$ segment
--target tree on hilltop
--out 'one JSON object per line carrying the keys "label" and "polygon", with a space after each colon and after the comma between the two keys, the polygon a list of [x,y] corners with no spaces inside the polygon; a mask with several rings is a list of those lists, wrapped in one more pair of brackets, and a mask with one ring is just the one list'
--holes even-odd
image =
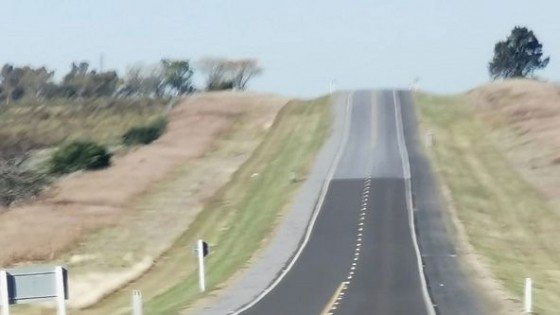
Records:
{"label": "tree on hilltop", "polygon": [[488,67],[490,75],[493,79],[504,78],[523,78],[532,74],[537,70],[544,69],[550,61],[550,57],[544,57],[542,45],[533,32],[525,27],[516,26],[505,41],[500,41],[495,44],[494,52],[494,56]]}
{"label": "tree on hilltop", "polygon": [[192,77],[194,72],[192,68],[189,60],[176,60],[164,59],[160,62],[163,69],[163,83],[164,87],[170,91],[174,95],[181,95],[191,93],[195,90],[192,81]]}
{"label": "tree on hilltop", "polygon": [[257,60],[253,59],[231,59],[207,57],[202,59],[198,62],[198,69],[206,75],[206,89],[210,91],[217,90],[225,90],[229,89],[244,90],[247,88],[248,82],[256,76],[260,75],[263,71]]}

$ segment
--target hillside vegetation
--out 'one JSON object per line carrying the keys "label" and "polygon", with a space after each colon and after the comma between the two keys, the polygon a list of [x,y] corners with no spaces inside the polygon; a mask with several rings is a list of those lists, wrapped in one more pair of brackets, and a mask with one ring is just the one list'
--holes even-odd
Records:
{"label": "hillside vegetation", "polygon": [[[434,145],[428,149],[443,182],[450,190],[450,201],[480,261],[491,270],[497,281],[507,290],[503,294],[493,291],[488,292],[490,296],[501,300],[502,308],[495,313],[508,314],[521,308],[524,278],[531,277],[535,284],[535,307],[539,314],[556,314],[560,306],[560,245],[557,241],[560,237],[560,211],[557,198],[560,187],[557,157],[560,152],[560,115],[560,88],[542,83],[523,81],[515,81],[494,84],[474,90],[465,95],[449,97],[439,97],[422,94],[417,97],[422,124],[425,131],[430,130],[434,136]],[[488,283],[484,276],[474,271],[472,277]]]}
{"label": "hillside vegetation", "polygon": [[[108,150],[118,154],[122,136],[130,129],[149,124],[165,114],[164,99],[127,99],[93,98],[91,99],[53,99],[40,101],[28,99],[0,105],[0,212],[11,206],[23,203],[35,197],[49,185],[56,177],[54,175],[86,168],[83,162],[71,160],[80,156],[84,157],[91,153],[77,151],[73,154],[63,155],[70,152],[60,152],[58,156],[54,156],[57,147],[75,142],[91,141],[93,146],[100,146],[99,150]],[[55,160],[61,162],[57,165],[52,164]]]}
{"label": "hillside vegetation", "polygon": [[[279,110],[287,101],[283,98],[262,94],[221,92],[194,95],[178,105],[170,115],[166,133],[161,138],[146,146],[135,148],[115,158],[111,167],[100,171],[75,173],[56,182],[51,190],[37,201],[11,210],[0,215],[0,264],[34,261],[66,264],[70,269],[70,306],[79,308],[91,305],[140,276],[150,269],[163,253],[169,250],[181,235],[192,226],[197,226],[193,222],[218,190],[229,181],[231,176],[251,155],[267,134]],[[21,307],[13,310],[26,314],[50,314],[46,311]],[[26,233],[31,228],[34,234]],[[171,277],[171,284],[177,278]],[[160,261],[169,261],[167,257]]]}
{"label": "hillside vegetation", "polygon": [[12,151],[24,151],[28,149],[39,149],[58,145],[64,142],[74,140],[89,140],[107,144],[118,144],[120,137],[130,128],[145,124],[163,114],[165,109],[165,104],[163,100],[146,99],[133,101],[129,100],[95,99],[87,100],[66,100],[61,99],[42,102],[23,102],[0,106],[0,151],[4,153]]}
{"label": "hillside vegetation", "polygon": [[[82,314],[130,314],[130,289],[141,289],[146,300],[145,311],[149,314],[178,314],[183,312],[197,300],[211,295],[225,286],[225,282],[241,272],[259,250],[265,246],[284,212],[290,205],[294,194],[305,177],[316,154],[328,136],[330,123],[330,112],[329,97],[308,101],[292,101],[282,109],[270,131],[253,154],[233,176],[230,182],[211,198],[193,222],[190,229],[183,234],[172,248],[164,254],[160,263],[156,265],[142,278],[90,309],[84,310]],[[201,294],[198,288],[196,261],[189,250],[197,239],[202,237],[209,242],[211,254],[207,259],[207,286],[209,293]]]}
{"label": "hillside vegetation", "polygon": [[[44,66],[4,64],[0,69],[0,211],[33,199],[46,189],[53,176],[89,168],[83,162],[92,152],[75,152],[64,158],[72,167],[45,165],[51,153],[39,150],[88,141],[93,146],[111,146],[100,150],[108,151],[107,160],[103,167],[110,167],[112,152],[119,149],[119,145],[144,145],[155,141],[163,132],[167,123],[165,117],[148,117],[163,104],[201,90],[193,84],[194,65],[189,59],[162,59],[158,63],[147,65],[139,63],[132,66],[122,75],[113,70],[95,69],[86,61],[72,63],[68,72],[60,77]],[[217,85],[210,90],[245,90],[252,79],[262,73],[262,69],[255,59],[214,59],[204,71]],[[94,154],[87,159],[103,156]],[[71,161],[77,157],[82,161]],[[218,73],[211,69],[221,69]]]}

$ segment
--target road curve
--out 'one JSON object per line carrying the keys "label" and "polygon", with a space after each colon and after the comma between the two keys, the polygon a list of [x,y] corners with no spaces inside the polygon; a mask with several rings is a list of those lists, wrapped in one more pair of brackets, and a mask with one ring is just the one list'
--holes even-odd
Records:
{"label": "road curve", "polygon": [[323,314],[356,315],[364,314],[423,315],[435,314],[424,275],[412,215],[410,171],[399,93],[391,91],[357,91],[351,94],[348,111],[349,117],[342,154],[337,163],[311,234],[298,258],[275,286],[248,309],[243,311],[242,315],[300,315]]}

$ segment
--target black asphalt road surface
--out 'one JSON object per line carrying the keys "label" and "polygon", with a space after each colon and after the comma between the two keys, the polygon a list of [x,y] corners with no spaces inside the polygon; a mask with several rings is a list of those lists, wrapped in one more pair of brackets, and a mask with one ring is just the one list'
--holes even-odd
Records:
{"label": "black asphalt road surface", "polygon": [[[273,289],[251,308],[240,314],[245,315],[308,315],[323,314],[350,315],[436,315],[430,296],[434,294],[433,304],[444,303],[435,309],[440,314],[482,314],[470,287],[457,283],[465,283],[457,264],[451,244],[448,240],[438,208],[431,212],[427,196],[432,196],[434,185],[427,170],[418,169],[426,162],[418,147],[416,125],[411,99],[407,93],[360,91],[351,94],[349,125],[343,152],[337,165],[312,233],[303,251],[293,266]],[[415,199],[422,199],[422,228],[435,229],[423,239],[421,229],[417,241],[433,255],[419,258],[411,218],[412,205],[407,203],[407,176],[408,172],[407,147],[411,154],[412,188]],[[429,286],[425,285],[419,259],[433,266],[427,266]],[[414,176],[419,176],[421,183],[429,182],[431,186],[424,190],[414,187]],[[440,282],[446,282],[452,294],[445,294]],[[450,279],[443,273],[453,271]],[[414,163],[417,157],[421,163]]]}

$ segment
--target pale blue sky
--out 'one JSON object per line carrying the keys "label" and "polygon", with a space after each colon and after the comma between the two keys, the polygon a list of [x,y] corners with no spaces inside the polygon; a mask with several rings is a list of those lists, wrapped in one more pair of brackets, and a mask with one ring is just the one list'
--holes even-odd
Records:
{"label": "pale blue sky", "polygon": [[339,88],[354,88],[405,87],[417,76],[421,78],[421,87],[435,92],[448,93],[467,90],[488,80],[486,66],[492,55],[494,42],[505,38],[515,25],[525,25],[534,30],[552,59],[549,68],[538,74],[556,81],[560,76],[560,2],[556,0],[424,0],[345,0],[275,0],[2,0],[0,39],[0,63],[11,62],[18,64],[46,65],[60,73],[67,72],[72,61],[86,60],[97,66],[100,53],[105,54],[105,67],[121,71],[137,61],[156,62],[163,57],[198,59],[203,56],[256,57],[265,69],[265,73],[251,84],[252,89],[296,96],[312,96],[327,93],[329,80],[336,77]]}

